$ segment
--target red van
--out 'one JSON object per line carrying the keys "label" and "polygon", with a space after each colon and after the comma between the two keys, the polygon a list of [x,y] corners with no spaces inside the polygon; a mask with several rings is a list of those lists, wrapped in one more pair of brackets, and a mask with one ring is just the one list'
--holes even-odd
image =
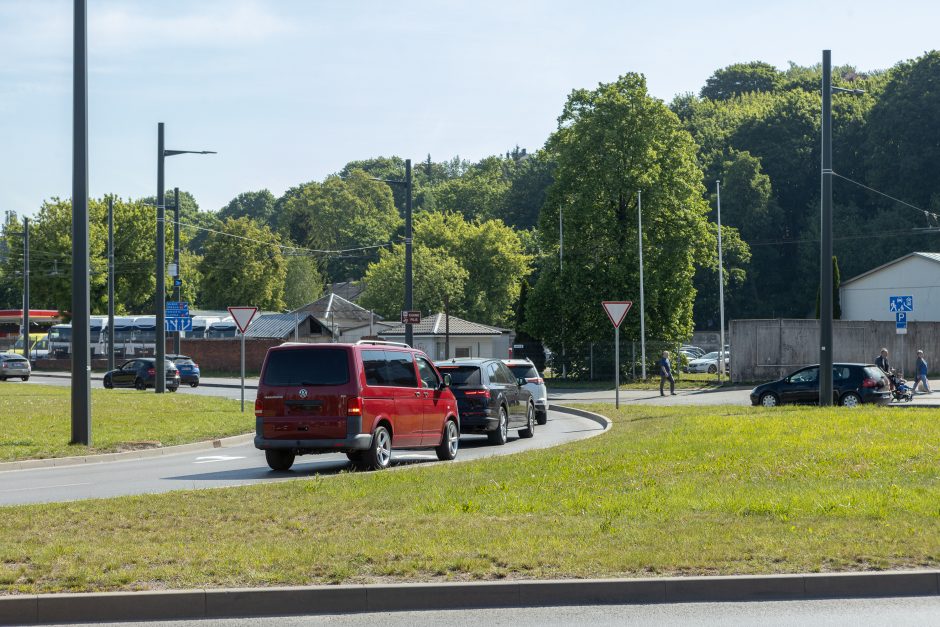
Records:
{"label": "red van", "polygon": [[392,448],[434,448],[439,460],[451,460],[456,457],[460,431],[457,403],[449,385],[449,376],[442,376],[427,355],[404,344],[374,341],[362,341],[356,344],[306,344],[286,343],[268,350],[261,372],[255,405],[256,425],[255,447],[264,450],[270,469],[282,471],[291,467],[297,455],[337,452],[345,452],[354,465],[361,468],[382,469],[390,465]]}

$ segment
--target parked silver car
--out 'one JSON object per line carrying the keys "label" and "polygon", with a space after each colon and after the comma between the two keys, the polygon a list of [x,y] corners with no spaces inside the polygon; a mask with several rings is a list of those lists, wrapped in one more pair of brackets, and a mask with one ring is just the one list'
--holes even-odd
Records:
{"label": "parked silver car", "polygon": [[28,380],[31,373],[31,369],[29,360],[21,355],[13,353],[4,353],[0,355],[0,381],[4,381],[10,378],[20,378],[24,381]]}
{"label": "parked silver car", "polygon": [[517,379],[522,378],[526,380],[525,388],[531,392],[535,407],[535,416],[537,424],[542,425],[547,423],[548,402],[547,391],[544,380],[532,361],[528,359],[503,359],[502,361],[508,366]]}

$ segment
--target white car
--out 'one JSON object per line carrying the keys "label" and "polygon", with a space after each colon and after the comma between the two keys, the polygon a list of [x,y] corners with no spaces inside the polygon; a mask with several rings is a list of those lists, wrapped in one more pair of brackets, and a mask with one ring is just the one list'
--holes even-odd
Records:
{"label": "white car", "polygon": [[[718,369],[719,352],[715,351],[706,354],[697,359],[690,360],[688,364],[688,372],[693,373],[706,373],[713,374],[717,373]],[[730,353],[724,352],[725,372],[728,371],[730,364]]]}
{"label": "white car", "polygon": [[547,397],[547,389],[544,380],[531,360],[527,359],[502,359],[503,363],[507,365],[517,379],[525,379],[527,384],[523,387],[531,392],[535,408],[535,416],[537,424],[542,425],[547,424],[547,414],[549,405]]}

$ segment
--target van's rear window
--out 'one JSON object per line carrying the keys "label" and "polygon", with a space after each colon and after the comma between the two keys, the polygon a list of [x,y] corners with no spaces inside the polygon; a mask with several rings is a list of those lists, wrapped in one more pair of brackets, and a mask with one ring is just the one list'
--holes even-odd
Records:
{"label": "van's rear window", "polygon": [[451,378],[451,385],[457,387],[476,387],[482,385],[480,370],[479,366],[438,366],[439,370],[443,373],[449,374]]}
{"label": "van's rear window", "polygon": [[345,384],[349,381],[348,368],[348,351],[344,349],[326,349],[298,350],[274,350],[268,354],[263,383],[272,386],[332,386]]}

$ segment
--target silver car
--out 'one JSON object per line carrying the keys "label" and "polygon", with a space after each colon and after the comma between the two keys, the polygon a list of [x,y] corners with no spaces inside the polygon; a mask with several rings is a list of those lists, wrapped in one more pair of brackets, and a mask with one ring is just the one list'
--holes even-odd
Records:
{"label": "silver car", "polygon": [[24,382],[28,380],[31,373],[31,369],[29,360],[19,354],[11,353],[0,354],[0,381],[4,381],[12,377],[20,377]]}
{"label": "silver car", "polygon": [[547,414],[549,405],[547,395],[547,389],[544,380],[531,360],[527,359],[503,359],[502,361],[508,366],[517,379],[525,379],[526,383],[524,387],[531,392],[535,407],[536,424],[543,425],[547,423]]}

